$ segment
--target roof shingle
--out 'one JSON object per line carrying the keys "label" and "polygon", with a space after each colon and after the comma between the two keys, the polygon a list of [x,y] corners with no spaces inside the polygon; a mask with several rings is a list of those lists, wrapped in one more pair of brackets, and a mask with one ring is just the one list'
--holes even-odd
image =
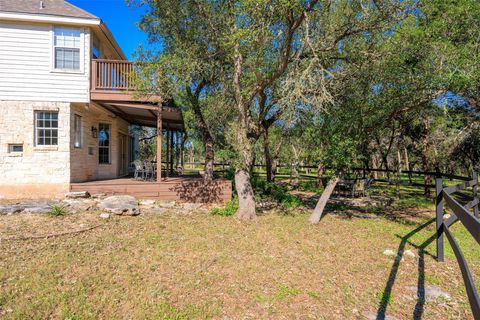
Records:
{"label": "roof shingle", "polygon": [[[19,13],[36,14],[60,16],[93,19],[97,19],[99,18],[63,0],[0,0],[0,11],[5,12]],[[41,7],[43,2],[43,8]]]}

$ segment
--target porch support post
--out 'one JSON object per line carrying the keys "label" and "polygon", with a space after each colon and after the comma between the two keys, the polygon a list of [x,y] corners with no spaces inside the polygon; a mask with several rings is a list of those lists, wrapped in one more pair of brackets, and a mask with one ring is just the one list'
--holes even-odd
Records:
{"label": "porch support post", "polygon": [[166,155],[166,177],[168,178],[170,175],[169,163],[170,159],[171,148],[170,143],[170,137],[171,133],[170,128],[168,123],[167,121],[166,139],[166,144],[167,148]]}
{"label": "porch support post", "polygon": [[157,164],[156,162],[157,168],[157,182],[161,182],[162,168],[162,109],[161,105],[158,106],[157,117],[157,154],[156,159],[157,157]]}
{"label": "porch support post", "polygon": [[174,175],[173,174],[174,161],[175,151],[175,142],[174,138],[175,132],[173,131],[171,131],[170,138],[171,149],[170,156],[170,174]]}

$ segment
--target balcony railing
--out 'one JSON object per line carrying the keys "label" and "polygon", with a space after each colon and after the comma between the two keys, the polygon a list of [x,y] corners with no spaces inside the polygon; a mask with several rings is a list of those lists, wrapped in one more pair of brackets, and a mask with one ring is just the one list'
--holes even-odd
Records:
{"label": "balcony railing", "polygon": [[142,95],[139,94],[136,89],[136,77],[139,71],[139,67],[138,64],[128,61],[120,60],[92,59],[91,76],[91,100],[110,101],[152,101],[157,97],[151,92],[147,92]]}

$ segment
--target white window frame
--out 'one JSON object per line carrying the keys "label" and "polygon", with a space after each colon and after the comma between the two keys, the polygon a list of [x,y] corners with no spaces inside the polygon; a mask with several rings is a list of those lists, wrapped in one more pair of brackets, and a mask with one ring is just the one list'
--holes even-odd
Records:
{"label": "white window frame", "polygon": [[[58,147],[59,143],[59,122],[60,120],[58,111],[44,110],[35,110],[34,113],[34,130],[35,146],[40,147]],[[56,113],[57,115],[57,127],[39,127],[38,124],[38,114],[41,113]],[[39,138],[38,131],[43,129],[44,130],[52,130],[56,129],[57,135],[57,143],[55,144],[39,144]]]}
{"label": "white window frame", "polygon": [[[50,62],[51,66],[51,72],[56,73],[63,73],[84,74],[85,72],[85,30],[84,28],[68,26],[60,25],[52,25],[50,33],[51,33],[51,58]],[[55,68],[55,28],[75,29],[80,31],[80,53],[79,51],[80,59],[80,69],[59,69]]]}
{"label": "white window frame", "polygon": [[[73,140],[74,148],[79,149],[83,148],[83,137],[82,116],[78,114],[74,114],[73,125]],[[77,123],[77,118],[79,121],[78,125]],[[77,141],[78,142],[78,146],[77,143]],[[78,137],[78,141],[77,140]]]}

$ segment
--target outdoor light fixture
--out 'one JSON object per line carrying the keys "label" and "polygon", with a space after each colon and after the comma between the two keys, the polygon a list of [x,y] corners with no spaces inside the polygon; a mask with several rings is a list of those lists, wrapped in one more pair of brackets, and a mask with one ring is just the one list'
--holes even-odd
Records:
{"label": "outdoor light fixture", "polygon": [[92,126],[91,128],[92,136],[93,138],[97,138],[98,136],[98,129],[96,127]]}

